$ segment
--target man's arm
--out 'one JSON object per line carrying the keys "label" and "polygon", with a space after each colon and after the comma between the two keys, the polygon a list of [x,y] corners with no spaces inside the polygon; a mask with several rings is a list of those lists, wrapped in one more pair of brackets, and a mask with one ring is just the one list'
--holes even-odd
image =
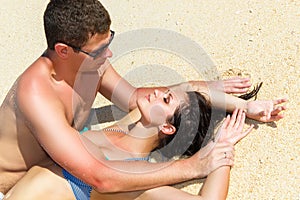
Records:
{"label": "man's arm", "polygon": [[142,98],[157,89],[164,91],[170,88],[175,89],[179,89],[185,91],[198,91],[202,93],[209,94],[210,90],[221,92],[220,94],[227,93],[244,93],[248,90],[251,85],[248,78],[244,78],[236,77],[229,79],[218,81],[191,81],[184,83],[179,83],[175,85],[170,86],[152,87],[141,87],[137,88],[133,86],[120,76],[108,62],[108,66],[103,75],[100,83],[99,92],[112,102],[123,110],[128,111],[136,108],[136,101],[138,98]]}
{"label": "man's arm", "polygon": [[146,95],[154,91],[154,89],[165,90],[171,88],[175,90],[178,89],[185,91],[197,91],[203,94],[206,94],[207,98],[211,101],[213,106],[231,112],[236,108],[245,109],[247,117],[258,121],[265,122],[278,121],[284,117],[280,112],[287,109],[285,106],[279,105],[287,101],[286,99],[282,99],[262,101],[246,101],[235,96],[228,94],[229,93],[238,93],[247,91],[251,85],[248,78],[241,78],[237,77],[221,81],[191,81],[184,83],[182,83],[167,87],[155,87],[147,88],[143,87],[137,88],[134,87],[120,76],[110,65],[105,72],[101,81],[101,86],[99,92],[109,99],[119,107],[126,111],[136,109],[136,101],[138,98],[142,98]]}
{"label": "man's arm", "polygon": [[[79,134],[75,129],[71,127],[67,119],[64,106],[50,85],[44,84],[43,81],[28,90],[28,84],[19,84],[23,87],[18,88],[18,105],[34,136],[48,154],[56,163],[87,183],[91,185],[100,192],[114,192],[138,190],[146,189],[180,182],[191,179],[205,176],[213,170],[223,165],[227,165],[229,161],[222,161],[216,160],[212,153],[201,157],[201,151],[193,157],[189,159],[166,163],[131,162],[115,161],[98,160],[88,151]],[[181,171],[184,166],[189,168],[189,170]]]}

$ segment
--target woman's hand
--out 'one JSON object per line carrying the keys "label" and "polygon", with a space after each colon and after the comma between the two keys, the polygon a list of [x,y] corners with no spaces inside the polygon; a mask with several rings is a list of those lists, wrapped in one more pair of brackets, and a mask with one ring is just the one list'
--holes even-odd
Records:
{"label": "woman's hand", "polygon": [[234,145],[250,133],[254,126],[252,125],[245,131],[243,133],[243,129],[245,122],[246,117],[244,112],[240,109],[235,109],[231,117],[227,115],[227,117],[219,129],[217,135],[216,142],[210,142],[204,147],[198,151],[195,155],[190,158],[195,161],[192,163],[199,163],[195,167],[203,173],[201,177],[208,175],[209,173],[222,166],[233,166],[234,162]]}
{"label": "woman's hand", "polygon": [[283,118],[285,116],[282,114],[280,114],[280,112],[286,110],[286,106],[278,105],[288,101],[284,98],[281,99],[279,99],[272,101],[273,100],[259,101],[260,100],[255,101],[251,101],[247,103],[247,109],[246,113],[247,117],[261,122],[268,122],[277,121]]}
{"label": "woman's hand", "polygon": [[231,117],[228,115],[222,125],[219,129],[217,135],[218,142],[222,142],[226,141],[229,142],[234,145],[250,133],[254,126],[255,125],[251,125],[247,130],[243,132],[243,128],[245,123],[245,120],[246,116],[242,109],[235,109],[233,112]]}

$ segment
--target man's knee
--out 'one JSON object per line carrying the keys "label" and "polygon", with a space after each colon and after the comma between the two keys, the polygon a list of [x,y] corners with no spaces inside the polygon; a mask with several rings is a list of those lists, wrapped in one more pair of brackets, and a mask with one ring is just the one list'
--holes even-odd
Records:
{"label": "man's knee", "polygon": [[42,176],[43,175],[48,175],[51,171],[49,169],[42,167],[38,166],[34,166],[32,167],[28,170],[27,175],[35,176],[35,175],[39,176],[38,175]]}

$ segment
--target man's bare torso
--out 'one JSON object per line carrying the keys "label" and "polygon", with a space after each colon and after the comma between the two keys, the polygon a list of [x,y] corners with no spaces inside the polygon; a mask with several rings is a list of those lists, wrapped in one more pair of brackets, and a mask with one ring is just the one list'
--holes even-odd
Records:
{"label": "man's bare torso", "polygon": [[[24,117],[18,106],[17,96],[16,92],[18,87],[19,81],[17,80],[8,93],[0,108],[0,192],[6,193],[32,166],[37,165],[46,167],[50,167],[54,163],[35,138],[30,127],[30,123]],[[45,75],[45,71],[49,70],[49,82],[64,106],[67,120],[72,126],[78,130],[81,129],[88,115],[93,102],[94,101],[97,88],[93,88],[88,91],[84,91],[86,97],[82,96],[80,88],[74,93],[74,89],[64,82],[57,83],[55,80],[51,80],[51,66],[48,59],[44,57],[41,57],[29,68],[33,68],[34,73],[27,73],[26,71],[20,76],[32,76],[33,80],[36,76]],[[80,85],[81,81],[87,81],[84,79],[89,79],[91,82],[91,76],[93,77],[93,81],[99,81],[99,75],[96,73],[90,74],[86,78],[84,74],[78,78],[78,85]],[[56,133],[59,134],[59,129]],[[94,83],[95,86],[99,85]]]}

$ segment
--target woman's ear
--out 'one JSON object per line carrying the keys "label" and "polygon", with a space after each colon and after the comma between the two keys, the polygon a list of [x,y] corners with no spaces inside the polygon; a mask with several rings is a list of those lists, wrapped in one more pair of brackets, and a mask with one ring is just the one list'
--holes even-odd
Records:
{"label": "woman's ear", "polygon": [[55,51],[60,58],[65,59],[68,57],[68,53],[69,49],[68,45],[61,43],[56,43],[54,47]]}
{"label": "woman's ear", "polygon": [[173,125],[166,123],[165,123],[161,126],[160,127],[160,128],[163,133],[167,135],[171,135],[175,133],[176,129]]}

